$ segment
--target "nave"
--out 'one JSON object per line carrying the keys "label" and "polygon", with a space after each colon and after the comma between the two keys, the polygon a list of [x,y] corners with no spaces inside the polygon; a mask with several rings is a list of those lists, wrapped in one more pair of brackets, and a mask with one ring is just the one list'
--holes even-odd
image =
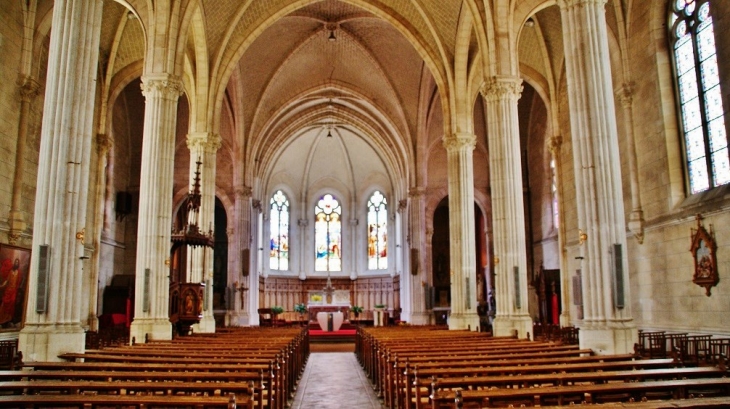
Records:
{"label": "nave", "polygon": [[158,341],[148,338],[145,343],[120,344],[59,355],[61,361],[20,363],[21,369],[0,371],[0,407],[37,408],[75,407],[94,408],[201,408],[296,409],[313,408],[460,408],[590,406],[594,408],[616,408],[650,409],[686,407],[725,408],[730,400],[730,379],[728,375],[728,349],[704,351],[702,342],[671,342],[672,357],[655,357],[645,346],[637,345],[634,354],[600,355],[570,342],[543,339],[529,340],[468,331],[449,331],[433,326],[400,326],[396,327],[358,327],[354,352],[310,353],[321,348],[310,345],[307,327],[244,327],[223,329],[214,334],[199,334]]}

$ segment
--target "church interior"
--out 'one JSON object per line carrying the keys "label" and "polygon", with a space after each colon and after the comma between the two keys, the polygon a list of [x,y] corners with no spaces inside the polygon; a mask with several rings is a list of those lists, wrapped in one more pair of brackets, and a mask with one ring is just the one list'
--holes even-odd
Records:
{"label": "church interior", "polygon": [[[727,340],[730,294],[725,277],[730,271],[730,223],[730,165],[727,112],[730,105],[730,2],[715,0],[270,0],[11,0],[0,6],[0,107],[0,342],[14,342],[27,362],[59,361],[62,354],[83,353],[90,334],[121,328],[127,344],[144,344],[197,334],[317,324],[324,329],[333,321],[366,328],[377,338],[378,327],[442,327],[464,335],[534,339],[548,328],[572,328],[577,345],[598,355],[629,354],[650,333],[679,333]],[[378,365],[364,368],[377,380]]]}

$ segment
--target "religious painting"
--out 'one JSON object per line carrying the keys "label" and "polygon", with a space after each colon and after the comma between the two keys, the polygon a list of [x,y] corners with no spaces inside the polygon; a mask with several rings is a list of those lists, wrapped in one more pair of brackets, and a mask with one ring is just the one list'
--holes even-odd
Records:
{"label": "religious painting", "polygon": [[5,329],[19,329],[22,325],[25,307],[31,250],[23,248],[0,244],[0,328]]}
{"label": "religious painting", "polygon": [[707,297],[711,295],[711,287],[715,286],[719,280],[717,269],[716,251],[717,247],[711,225],[709,233],[702,225],[702,216],[697,214],[697,229],[692,229],[692,245],[690,249],[694,258],[694,269],[693,282],[698,285],[705,288]]}

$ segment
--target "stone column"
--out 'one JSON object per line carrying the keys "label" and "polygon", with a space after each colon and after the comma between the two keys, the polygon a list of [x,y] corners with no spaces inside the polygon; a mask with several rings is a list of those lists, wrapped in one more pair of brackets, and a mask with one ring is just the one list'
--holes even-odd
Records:
{"label": "stone column", "polygon": [[[190,153],[190,186],[194,183],[197,166],[196,162],[202,162],[200,170],[200,182],[201,204],[199,211],[199,219],[197,223],[203,233],[207,233],[214,230],[216,174],[216,161],[217,151],[221,145],[221,138],[216,134],[201,132],[199,133],[190,133],[187,137],[187,143]],[[202,282],[206,283],[205,291],[207,295],[203,310],[201,321],[193,326],[193,332],[198,333],[215,333],[215,322],[213,314],[213,249],[206,247],[195,247],[188,254],[189,270],[188,282]]]}
{"label": "stone column", "polygon": [[32,100],[39,94],[40,85],[36,80],[29,76],[24,76],[19,82],[19,88],[21,100],[20,111],[13,180],[11,207],[8,220],[9,230],[9,244],[16,244],[21,234],[25,231],[27,226],[22,209],[22,191],[23,177],[25,173],[25,158],[27,142],[28,126],[28,114]]}
{"label": "stone column", "polygon": [[[572,325],[570,312],[571,298],[571,290],[572,286],[571,275],[568,270],[568,264],[566,259],[565,238],[565,232],[564,223],[558,223],[558,242],[559,258],[561,289],[561,305],[560,326],[568,326]],[[555,162],[556,184],[557,182],[558,210],[562,209],[563,202],[561,153],[562,139],[561,135],[554,135],[548,140],[547,144],[552,158]]]}
{"label": "stone column", "polygon": [[[576,188],[576,203],[581,246],[584,319],[579,323],[581,348],[591,348],[598,354],[631,353],[638,338],[630,310],[625,220],[613,91],[609,57],[607,28],[604,9],[606,0],[558,0],[562,16]],[[624,282],[623,305],[618,305],[612,296],[616,271],[620,274]],[[617,248],[623,254],[615,264]]]}
{"label": "stone column", "polygon": [[448,178],[450,245],[451,311],[449,319],[449,329],[469,329],[477,331],[480,321],[477,313],[476,284],[475,239],[474,218],[473,154],[476,141],[476,135],[465,133],[458,133],[444,138],[443,142],[447,152],[448,170]]}
{"label": "stone column", "polygon": [[634,235],[639,243],[642,244],[644,237],[644,221],[640,195],[640,189],[635,140],[632,107],[634,88],[634,84],[630,82],[624,84],[618,89],[617,94],[622,106],[624,113],[624,125],[627,141],[627,155],[629,166],[632,211],[629,216],[629,221],[628,225],[629,229]]}
{"label": "stone column", "polygon": [[[250,297],[251,277],[257,276],[250,273],[254,270],[251,264],[252,256],[250,226],[251,213],[250,209],[252,189],[247,186],[236,188],[235,195],[235,214],[233,219],[235,224],[235,231],[233,240],[229,241],[229,254],[234,257],[233,269],[229,270],[229,283],[234,283],[235,298],[231,304],[233,308],[229,313],[229,324],[234,325],[249,325],[249,310],[246,300]],[[248,259],[244,261],[243,253],[247,250],[249,255]]]}
{"label": "stone column", "polygon": [[142,77],[142,87],[145,98],[145,111],[142,152],[139,208],[135,290],[135,317],[130,329],[130,340],[134,339],[138,343],[145,342],[146,335],[155,340],[167,340],[172,338],[172,330],[169,318],[169,280],[172,215],[172,199],[177,102],[184,89],[181,80],[173,75],[164,73],[146,74]]}
{"label": "stone column", "polygon": [[[57,361],[59,352],[84,352],[85,336],[81,323],[82,276],[88,195],[88,186],[92,147],[94,106],[100,29],[103,2],[96,0],[56,0],[54,4],[41,136],[38,166],[32,249],[24,327],[19,334],[19,347],[26,361]],[[40,246],[48,246],[47,285],[39,282]],[[46,287],[46,294],[38,290]]]}
{"label": "stone column", "polygon": [[491,179],[492,211],[494,244],[494,256],[496,315],[493,325],[494,336],[504,336],[511,335],[516,331],[519,337],[523,338],[532,332],[532,320],[529,315],[527,283],[526,237],[518,111],[517,103],[522,91],[521,79],[517,77],[501,76],[489,79],[482,90],[486,103],[488,128],[489,164]]}
{"label": "stone column", "polygon": [[307,208],[303,205],[299,208],[304,210],[301,211],[303,217],[298,220],[299,234],[298,233],[299,245],[295,247],[299,249],[299,280],[306,280],[307,276],[306,271],[306,264],[308,252],[307,251],[308,248],[306,239],[308,232],[309,219],[306,216],[307,212]]}
{"label": "stone column", "polygon": [[[357,263],[357,259],[356,254],[361,253],[357,251],[359,243],[357,241],[359,220],[354,217],[349,220],[350,231],[349,234],[349,251],[348,257],[350,260],[350,276],[349,274],[350,279],[354,281],[358,278]],[[352,214],[355,215],[358,213],[355,210],[356,206],[353,204],[352,208],[353,208]],[[353,199],[353,203],[357,203],[354,201],[357,199]],[[343,265],[344,268],[344,262]]]}
{"label": "stone column", "polygon": [[98,330],[98,320],[99,310],[98,306],[99,294],[99,268],[101,253],[101,241],[102,231],[106,223],[105,219],[112,215],[106,212],[107,193],[108,195],[106,171],[109,153],[113,145],[112,139],[107,134],[96,134],[97,165],[96,174],[96,188],[92,190],[95,195],[94,202],[95,207],[93,229],[90,239],[92,243],[91,259],[88,265],[88,289],[89,293],[88,310],[88,325],[90,330]]}
{"label": "stone column", "polygon": [[408,270],[402,272],[402,298],[404,299],[402,315],[402,319],[414,325],[425,325],[429,323],[429,316],[426,307],[426,287],[429,281],[427,276],[428,269],[425,268],[425,260],[427,256],[425,224],[426,217],[425,188],[421,187],[412,187],[409,192],[410,202],[408,206],[409,216],[409,231],[406,242],[408,248],[402,251],[408,252],[404,255],[408,261]]}

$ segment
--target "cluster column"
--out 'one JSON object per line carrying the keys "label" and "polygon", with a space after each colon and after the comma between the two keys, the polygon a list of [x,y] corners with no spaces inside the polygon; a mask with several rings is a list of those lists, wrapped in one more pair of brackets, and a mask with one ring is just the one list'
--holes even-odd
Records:
{"label": "cluster column", "polygon": [[477,330],[480,322],[476,309],[477,305],[476,291],[475,231],[474,223],[473,151],[476,144],[476,136],[468,133],[457,133],[443,139],[443,143],[447,152],[448,176],[450,245],[451,311],[449,319],[449,329],[466,329]]}
{"label": "cluster column", "polygon": [[[190,185],[192,186],[197,168],[197,162],[201,162],[200,175],[200,187],[201,201],[197,223],[202,232],[207,233],[214,230],[216,162],[217,151],[221,145],[221,137],[215,134],[202,132],[203,133],[190,133],[187,137],[187,143],[190,153]],[[188,282],[202,282],[206,284],[205,291],[207,295],[203,308],[203,316],[200,322],[194,325],[194,332],[211,333],[215,332],[215,323],[213,312],[213,249],[208,247],[195,247],[188,253],[189,273]]]}
{"label": "cluster column", "polygon": [[424,261],[427,256],[425,227],[423,223],[426,219],[425,187],[412,187],[409,192],[410,202],[408,206],[409,214],[409,232],[407,238],[408,249],[405,255],[409,262],[408,271],[401,272],[403,287],[409,290],[401,292],[404,302],[402,319],[415,325],[424,325],[429,323],[429,316],[426,310],[426,289],[429,281]]}
{"label": "cluster column", "polygon": [[26,361],[57,361],[60,352],[80,352],[84,351],[85,335],[81,323],[84,244],[88,197],[88,186],[93,136],[93,121],[102,0],[56,0],[54,4],[48,70],[45,87],[45,96],[37,179],[37,192],[35,204],[32,249],[24,329],[19,334],[19,347]]}
{"label": "cluster column", "polygon": [[257,276],[250,271],[255,271],[251,266],[251,235],[250,230],[252,189],[247,186],[236,188],[235,197],[234,240],[229,242],[229,257],[233,258],[229,272],[229,278],[228,282],[232,284],[235,297],[230,304],[232,309],[228,314],[228,325],[248,325],[250,308],[246,301],[252,299],[250,289],[252,288],[251,277]]}
{"label": "cluster column", "polygon": [[496,315],[493,325],[494,336],[507,336],[516,333],[522,339],[532,330],[532,320],[529,315],[527,291],[526,237],[521,158],[517,104],[522,92],[521,78],[508,76],[492,77],[484,86],[482,92],[486,101],[488,125],[487,132],[488,136],[490,176],[492,199],[492,217],[493,221]]}
{"label": "cluster column", "polygon": [[171,240],[171,219],[176,118],[176,113],[178,100],[183,91],[182,82],[178,77],[165,73],[145,74],[142,78],[142,88],[146,103],[145,110],[141,167],[141,175],[138,226],[138,236],[136,266],[135,297],[135,317],[130,329],[130,338],[139,343],[144,342],[146,335],[155,340],[168,340],[173,336],[169,317],[169,272]]}
{"label": "cluster column", "polygon": [[638,336],[631,316],[628,286],[628,264],[626,260],[626,234],[614,99],[611,74],[604,0],[558,0],[562,15],[575,176],[580,249],[582,260],[582,288],[584,320],[579,323],[581,348],[591,348],[599,354],[631,353]]}

